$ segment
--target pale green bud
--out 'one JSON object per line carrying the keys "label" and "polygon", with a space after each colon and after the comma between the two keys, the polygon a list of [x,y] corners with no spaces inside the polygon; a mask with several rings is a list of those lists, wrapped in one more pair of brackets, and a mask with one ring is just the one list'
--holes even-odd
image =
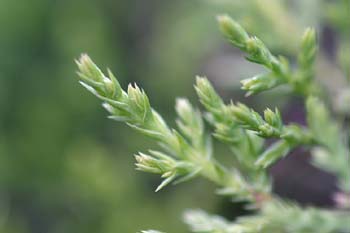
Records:
{"label": "pale green bud", "polygon": [[176,161],[170,157],[169,156],[160,158],[156,158],[154,157],[155,155],[150,156],[143,153],[139,153],[139,154],[134,156],[137,162],[136,165],[137,169],[140,170],[147,172],[160,174],[164,174],[170,171],[173,172],[173,171],[176,166]]}
{"label": "pale green bud", "polygon": [[206,78],[197,76],[196,78],[196,82],[195,89],[199,98],[201,102],[207,109],[209,111],[214,114],[221,114],[220,110],[224,107],[224,104],[221,98],[216,92],[213,87],[210,83]]}
{"label": "pale green bud", "polygon": [[237,103],[236,105],[230,105],[230,109],[236,121],[237,121],[244,126],[250,129],[254,129],[252,130],[258,129],[259,126],[264,123],[264,122],[260,115],[255,112],[247,107],[247,106],[241,103]]}
{"label": "pale green bud", "polygon": [[193,111],[194,113],[192,106],[188,100],[184,98],[177,98],[176,101],[175,109],[179,117],[183,120],[188,122],[189,120],[190,122],[193,116]]}
{"label": "pale green bud", "polygon": [[314,62],[317,50],[316,34],[315,30],[311,28],[307,28],[304,33],[302,37],[301,46],[301,51],[298,58],[299,62],[299,64],[303,67],[311,67]]}
{"label": "pale green bud", "polygon": [[265,65],[266,66],[270,68],[271,68],[271,64],[273,60],[273,56],[265,45],[259,38],[255,37],[252,37],[247,40],[246,45],[247,51],[249,55],[247,58],[249,60],[256,63]]}
{"label": "pale green bud", "polygon": [[142,153],[139,153],[139,155],[135,155],[135,158],[137,162],[136,164],[137,170],[140,170],[145,172],[154,173],[158,174],[163,172],[158,165],[158,161],[150,156],[146,155]]}
{"label": "pale green bud", "polygon": [[271,73],[267,73],[269,74],[265,74],[257,75],[251,78],[242,80],[241,82],[242,86],[242,89],[248,91],[246,95],[247,96],[258,93],[263,91],[268,90],[279,85],[281,83],[281,79],[280,79],[276,77]]}
{"label": "pale green bud", "polygon": [[259,135],[266,137],[279,137],[280,135],[280,131],[277,129],[266,123],[263,124],[258,127],[259,131]]}
{"label": "pale green bud", "polygon": [[98,82],[102,82],[104,77],[103,73],[101,71],[97,66],[91,59],[87,54],[82,54],[78,61],[77,59],[76,61],[80,73],[86,77]]}
{"label": "pale green bud", "polygon": [[307,28],[304,33],[302,37],[302,40],[301,45],[302,49],[307,51],[314,50],[316,46],[316,31],[312,28]]}
{"label": "pale green bud", "polygon": [[175,108],[177,113],[179,117],[176,122],[180,130],[191,142],[193,146],[198,147],[202,146],[204,144],[203,140],[203,136],[204,128],[201,114],[200,113],[197,109],[194,109],[188,100],[184,98],[178,98],[176,101],[176,106]]}
{"label": "pale green bud", "polygon": [[130,112],[133,116],[134,117],[139,119],[143,122],[145,122],[150,115],[151,113],[151,109],[149,101],[147,96],[144,91],[139,88],[136,84],[133,86],[129,84],[127,92],[128,93],[129,101],[131,112]]}
{"label": "pale green bud", "polygon": [[227,15],[221,15],[217,17],[218,23],[219,21],[219,26],[222,32],[228,40],[236,46],[242,48],[244,47],[246,42],[249,38],[249,36],[242,26],[235,21],[230,17]]}
{"label": "pale green bud", "polygon": [[101,98],[105,97],[111,100],[117,100],[121,96],[122,90],[117,80],[114,76],[110,70],[108,70],[109,77],[106,77],[91,59],[88,55],[82,54],[79,60],[76,61],[79,69],[78,74],[80,76],[83,86],[96,95]]}
{"label": "pale green bud", "polygon": [[142,153],[135,155],[136,163],[137,170],[141,170],[141,171],[153,173],[160,174],[162,178],[165,178],[159,186],[157,187],[156,192],[158,191],[174,180],[180,176],[182,176],[180,179],[176,180],[174,184],[176,184],[194,177],[200,172],[201,168],[196,167],[193,163],[182,161],[178,161],[169,156],[158,151],[150,151],[151,155],[147,155]]}
{"label": "pale green bud", "polygon": [[276,107],[275,112],[274,113],[271,109],[267,108],[264,112],[264,118],[267,123],[272,126],[276,128],[277,129],[281,129],[283,125],[280,113]]}
{"label": "pale green bud", "polygon": [[105,77],[104,76],[103,81],[105,89],[105,92],[107,96],[112,97],[115,95],[115,91],[116,91],[114,83],[109,79],[109,78]]}

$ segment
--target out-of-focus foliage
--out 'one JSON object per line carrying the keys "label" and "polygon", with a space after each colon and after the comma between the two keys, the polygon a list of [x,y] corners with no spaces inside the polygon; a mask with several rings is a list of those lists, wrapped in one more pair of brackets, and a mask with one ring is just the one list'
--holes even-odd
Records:
{"label": "out-of-focus foliage", "polygon": [[[133,0],[128,1],[100,0],[0,0],[0,231],[11,233],[48,232],[134,232],[141,228],[178,229],[179,233],[183,228],[179,221],[174,221],[185,207],[216,208],[212,196],[203,192],[204,184],[191,185],[193,191],[190,196],[186,191],[186,185],[164,194],[153,195],[153,185],[160,180],[142,176],[133,170],[133,158],[129,155],[137,152],[133,148],[145,149],[143,139],[136,134],[118,126],[111,127],[97,103],[87,94],[77,91],[78,86],[73,78],[74,60],[82,51],[89,53],[100,63],[117,70],[121,84],[137,81],[147,89],[152,88],[150,98],[164,116],[173,115],[173,105],[169,105],[177,95],[186,96],[194,95],[191,87],[195,76],[208,62],[206,57],[213,57],[221,47],[222,41],[215,24],[214,17],[219,13],[225,12],[240,20],[249,31],[259,35],[273,51],[277,50],[292,55],[296,53],[300,33],[305,26],[320,27],[339,15],[346,17],[350,14],[339,14],[339,9],[334,8],[325,18],[323,1],[254,0],[250,1],[210,0],[151,1]],[[234,67],[244,75],[251,67]],[[227,75],[225,81],[230,87],[233,82],[232,74]],[[349,53],[342,53],[346,60]],[[266,3],[274,8],[265,8]],[[276,44],[276,37],[280,38]]]}
{"label": "out-of-focus foliage", "polygon": [[191,228],[192,232],[203,233],[211,232],[220,233],[238,233],[236,232],[252,233],[256,232],[263,233],[276,232],[274,233],[293,232],[313,232],[324,233],[345,232],[349,232],[350,224],[350,217],[347,212],[341,212],[326,210],[321,211],[318,209],[310,208],[302,209],[293,203],[283,203],[277,202],[268,203],[263,207],[260,215],[254,216],[245,216],[241,217],[235,222],[230,222],[220,216],[212,216],[200,210],[193,210],[187,211],[184,215],[184,220]]}

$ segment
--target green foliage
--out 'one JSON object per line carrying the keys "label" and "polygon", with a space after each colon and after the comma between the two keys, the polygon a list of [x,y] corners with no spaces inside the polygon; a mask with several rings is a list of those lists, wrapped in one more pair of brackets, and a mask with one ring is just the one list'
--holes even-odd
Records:
{"label": "green foliage", "polygon": [[[255,36],[249,36],[242,26],[227,16],[218,16],[219,25],[226,38],[236,47],[247,53],[247,60],[264,66],[269,72],[242,81],[243,89],[250,95],[271,89],[283,84],[288,86],[295,92],[305,98],[306,102],[308,126],[306,127],[296,124],[284,124],[280,112],[277,108],[273,111],[268,108],[261,114],[241,103],[233,103],[225,104],[206,78],[197,77],[195,89],[200,101],[207,112],[203,114],[185,99],[178,99],[176,105],[178,130],[170,128],[157,111],[152,108],[148,97],[145,92],[136,85],[129,85],[125,92],[110,70],[107,76],[97,67],[87,55],[83,54],[77,62],[80,82],[85,88],[102,100],[104,108],[109,112],[111,119],[124,122],[132,128],[151,138],[161,146],[161,150],[151,150],[147,153],[139,153],[135,156],[137,169],[145,172],[159,174],[163,180],[156,190],[158,191],[170,183],[177,184],[200,175],[219,186],[218,194],[228,195],[235,200],[245,200],[258,212],[254,215],[240,218],[232,223],[220,217],[209,215],[201,211],[190,211],[185,214],[185,220],[193,232],[211,233],[260,232],[322,232],[326,233],[350,231],[348,210],[326,210],[315,208],[305,208],[276,197],[271,191],[272,182],[268,174],[267,168],[286,155],[293,149],[300,146],[312,147],[314,164],[320,168],[330,172],[337,176],[341,190],[346,195],[349,190],[350,172],[348,168],[349,148],[347,144],[348,136],[342,132],[338,123],[331,119],[330,113],[322,102],[324,97],[319,84],[314,77],[314,66],[317,49],[316,32],[310,28],[305,31],[301,41],[301,47],[297,60],[298,66],[293,72],[286,58],[274,56],[263,42]],[[232,166],[224,166],[214,157],[211,134],[204,128],[204,117],[214,129],[213,136],[229,146],[232,151],[235,162]],[[265,141],[271,138],[277,141],[267,147]],[[150,233],[156,231],[144,231],[144,233]]]}
{"label": "green foliage", "polygon": [[221,30],[227,39],[235,46],[247,53],[246,59],[252,62],[263,65],[269,72],[264,74],[260,74],[248,79],[241,80],[242,89],[247,91],[247,96],[274,88],[283,84],[289,84],[294,91],[303,95],[316,94],[320,91],[318,85],[313,82],[313,65],[317,49],[316,42],[316,32],[310,28],[306,29],[302,38],[301,45],[301,50],[298,58],[299,66],[297,70],[293,73],[290,67],[289,62],[286,58],[281,56],[277,57],[273,55],[263,42],[257,36],[248,36],[248,34],[238,23],[234,21],[228,16],[224,15],[225,16],[219,16],[218,19]]}
{"label": "green foliage", "polygon": [[[313,140],[309,132],[305,129],[295,124],[284,126],[278,109],[275,109],[275,112],[269,109],[264,110],[264,118],[255,111],[249,108],[245,105],[241,103],[225,105],[215,92],[210,83],[204,78],[197,78],[197,83],[195,88],[201,102],[210,114],[210,121],[216,128],[215,136],[220,139],[227,142],[231,142],[233,150],[236,152],[241,161],[251,167],[261,166],[265,168],[280,157],[286,155],[294,146],[302,144],[311,144]],[[255,161],[261,151],[261,138],[276,138],[281,139],[281,142],[275,144],[261,155],[259,160]],[[252,156],[251,160],[247,159]]]}
{"label": "green foliage", "polygon": [[[156,141],[164,148],[164,152],[154,151],[150,151],[150,155],[142,154],[136,155],[137,167],[140,170],[160,174],[165,180],[158,186],[157,191],[174,180],[177,183],[191,178],[200,174],[219,185],[230,189],[243,197],[249,198],[248,191],[249,187],[241,176],[235,173],[232,173],[217,162],[212,156],[212,150],[209,135],[205,135],[203,124],[198,118],[200,117],[186,100],[178,100],[176,109],[179,115],[178,124],[184,135],[174,129],[170,129],[161,116],[155,110],[151,108],[145,92],[137,87],[128,86],[128,92],[123,91],[114,76],[109,72],[109,78],[105,76],[87,55],[83,55],[77,62],[82,85],[99,98],[104,101],[103,105],[111,114],[110,118],[120,121],[124,121],[132,128],[152,138]],[[111,92],[110,86],[117,90]]]}
{"label": "green foliage", "polygon": [[246,130],[240,127],[237,121],[233,116],[233,104],[225,105],[222,99],[218,95],[208,80],[204,78],[197,77],[195,88],[200,101],[207,111],[206,117],[209,122],[215,129],[213,136],[219,140],[229,145],[231,150],[235,153],[236,158],[240,164],[245,169],[249,169],[251,172],[256,170],[255,161],[262,149],[263,139],[257,136],[251,131]]}

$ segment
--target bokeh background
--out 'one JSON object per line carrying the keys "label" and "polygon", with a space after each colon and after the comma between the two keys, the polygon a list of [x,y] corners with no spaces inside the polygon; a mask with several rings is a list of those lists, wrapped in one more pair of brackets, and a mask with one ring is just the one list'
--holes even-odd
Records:
{"label": "bokeh background", "polygon": [[[195,74],[207,75],[225,99],[241,100],[260,110],[266,107],[281,107],[287,121],[304,122],[302,101],[282,88],[269,93],[245,99],[239,87],[239,80],[262,71],[260,67],[248,63],[237,49],[232,48],[221,36],[216,24],[215,16],[222,13],[229,14],[243,24],[252,33],[257,35],[277,54],[283,54],[294,61],[303,29],[308,26],[315,26],[319,33],[321,48],[318,64],[320,77],[331,83],[330,93],[337,102],[338,87],[342,85],[342,76],[346,75],[339,64],[349,65],[345,51],[350,47],[348,37],[349,20],[348,1],[338,0],[245,0],[123,0],[0,0],[0,233],[90,233],[135,232],[142,229],[154,228],[172,232],[186,232],[181,220],[182,211],[187,208],[201,208],[233,218],[241,209],[225,199],[215,196],[213,186],[199,179],[154,193],[159,178],[135,171],[133,153],[157,146],[125,126],[107,119],[107,115],[96,99],[78,85],[74,60],[83,52],[87,53],[102,67],[109,67],[117,76],[124,87],[130,82],[136,82],[146,90],[154,107],[174,126],[174,101],[177,96],[188,97],[194,104],[198,105],[193,88]],[[331,205],[330,193],[335,189],[334,178],[309,166],[304,151],[296,151],[292,156],[272,169],[276,182],[276,192],[301,202],[322,205]],[[217,145],[218,155],[224,158],[229,157],[228,151]],[[295,168],[300,169],[294,177]]]}

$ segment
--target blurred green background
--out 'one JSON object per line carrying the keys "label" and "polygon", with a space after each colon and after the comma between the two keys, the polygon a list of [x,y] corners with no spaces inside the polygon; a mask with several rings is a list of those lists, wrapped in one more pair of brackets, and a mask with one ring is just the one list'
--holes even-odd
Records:
{"label": "blurred green background", "polygon": [[[203,208],[217,213],[225,211],[221,204],[226,201],[216,197],[210,184],[200,180],[165,189],[159,193],[153,193],[159,178],[135,171],[133,153],[157,146],[123,125],[108,120],[98,100],[81,88],[77,81],[74,61],[82,52],[86,52],[102,67],[109,67],[117,76],[124,87],[130,82],[136,82],[146,90],[154,107],[173,125],[175,96],[186,96],[196,104],[193,88],[194,78],[196,74],[207,75],[225,98],[243,98],[237,82],[260,71],[259,67],[246,62],[238,51],[230,47],[221,36],[216,24],[215,15],[227,12],[247,27],[249,31],[260,36],[274,52],[291,57],[295,56],[300,36],[305,26],[314,26],[322,31],[348,27],[337,23],[342,15],[340,6],[349,1],[332,1],[331,8],[323,0],[253,0],[249,1],[221,0],[52,0],[0,0],[0,233],[90,233],[135,232],[142,229],[155,228],[171,232],[186,232],[181,220],[181,212],[187,208]],[[280,105],[288,98],[284,94],[277,102],[273,93],[248,100],[259,109],[264,108],[263,102],[273,106]],[[337,57],[332,46],[338,43],[326,38],[325,57]],[[223,154],[228,153],[219,146],[218,150]]]}

